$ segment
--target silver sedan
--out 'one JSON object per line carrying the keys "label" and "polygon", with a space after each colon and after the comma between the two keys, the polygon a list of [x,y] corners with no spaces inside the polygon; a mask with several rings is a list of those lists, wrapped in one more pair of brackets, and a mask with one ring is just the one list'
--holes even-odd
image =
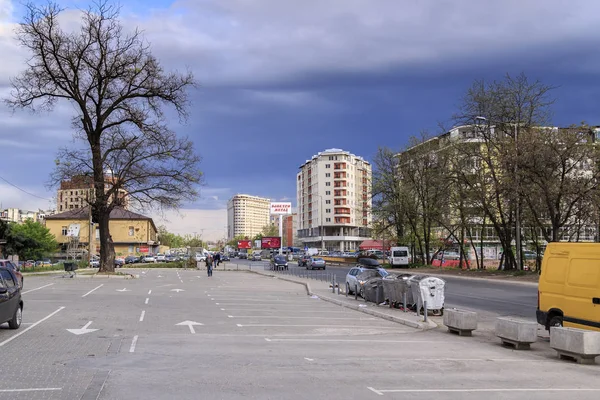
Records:
{"label": "silver sedan", "polygon": [[325,270],[326,268],[326,263],[324,259],[319,257],[311,257],[308,261],[306,267],[306,269],[321,269]]}

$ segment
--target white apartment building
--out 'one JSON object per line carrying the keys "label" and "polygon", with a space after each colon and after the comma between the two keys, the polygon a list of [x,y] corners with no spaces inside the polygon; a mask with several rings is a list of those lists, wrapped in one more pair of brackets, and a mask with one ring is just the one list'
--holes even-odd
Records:
{"label": "white apartment building", "polygon": [[242,235],[251,238],[260,233],[264,227],[270,223],[270,199],[244,194],[237,194],[228,201],[228,221],[227,225],[228,235],[228,240],[232,240],[235,236]]}
{"label": "white apartment building", "polygon": [[300,166],[300,171],[297,175],[298,238],[307,247],[323,248],[330,251],[347,251],[358,250],[360,243],[370,238],[371,210],[371,191],[372,168],[369,162],[360,157],[340,149],[329,149],[317,154]]}
{"label": "white apartment building", "polygon": [[42,210],[34,211],[26,210],[15,208],[7,208],[9,209],[0,210],[0,219],[9,222],[22,223],[29,219],[33,220],[35,222],[41,222],[43,223],[46,216],[54,214],[56,210]]}

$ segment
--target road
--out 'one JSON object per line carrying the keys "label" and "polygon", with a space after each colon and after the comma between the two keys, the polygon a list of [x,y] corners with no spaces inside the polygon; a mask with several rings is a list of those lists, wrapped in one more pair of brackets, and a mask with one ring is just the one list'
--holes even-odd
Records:
{"label": "road", "polygon": [[76,278],[67,280],[56,276],[30,276],[26,279],[24,324],[17,332],[0,326],[0,399],[96,399],[100,400],[119,399],[209,399],[230,400],[253,399],[329,399],[455,400],[502,399],[521,400],[598,399],[600,391],[596,368],[560,361],[545,342],[536,343],[531,351],[519,352],[504,348],[485,336],[461,337],[436,330],[419,331],[308,296],[301,285],[246,272],[224,272],[217,269],[211,279],[198,270],[138,269],[139,279]]}
{"label": "road", "polygon": [[[537,305],[537,289],[534,285],[477,279],[466,279],[443,275],[439,276],[446,281],[446,306],[485,312],[500,315],[514,316],[535,319],[535,312]],[[328,266],[327,271],[336,275],[337,279],[344,284],[346,275],[351,268],[347,266]],[[247,264],[251,261],[234,259],[232,263]],[[290,268],[297,268],[297,263],[290,263]],[[260,262],[254,262],[257,266]]]}

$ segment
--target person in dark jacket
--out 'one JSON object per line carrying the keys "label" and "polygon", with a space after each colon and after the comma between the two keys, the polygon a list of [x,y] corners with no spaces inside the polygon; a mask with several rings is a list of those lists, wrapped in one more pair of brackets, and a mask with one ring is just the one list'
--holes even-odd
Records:
{"label": "person in dark jacket", "polygon": [[221,258],[220,253],[217,252],[214,257],[215,259],[215,268],[220,264]]}
{"label": "person in dark jacket", "polygon": [[212,257],[209,253],[206,258],[207,273],[208,277],[212,277],[213,259]]}

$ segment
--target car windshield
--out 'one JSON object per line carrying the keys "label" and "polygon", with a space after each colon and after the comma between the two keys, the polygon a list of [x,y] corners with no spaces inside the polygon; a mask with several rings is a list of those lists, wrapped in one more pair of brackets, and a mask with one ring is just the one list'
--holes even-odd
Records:
{"label": "car windshield", "polygon": [[323,261],[323,258],[315,258],[312,260],[317,261]]}
{"label": "car windshield", "polygon": [[284,261],[286,260],[284,256],[276,256],[273,258],[277,261]]}

